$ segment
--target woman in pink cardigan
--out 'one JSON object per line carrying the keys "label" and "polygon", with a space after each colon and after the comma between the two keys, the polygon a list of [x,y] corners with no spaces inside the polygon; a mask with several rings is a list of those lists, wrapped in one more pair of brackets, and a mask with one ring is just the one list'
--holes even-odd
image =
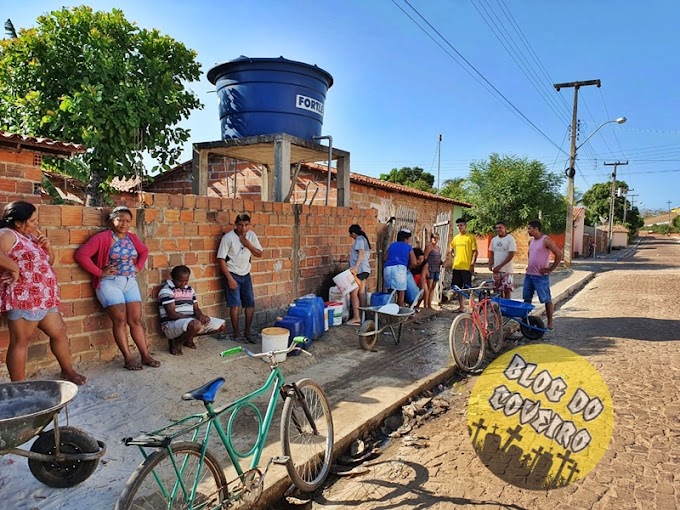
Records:
{"label": "woman in pink cardigan", "polygon": [[[158,367],[161,363],[150,356],[142,323],[142,300],[135,274],[142,269],[148,257],[148,250],[138,237],[129,232],[132,220],[132,213],[127,207],[116,207],[109,216],[113,226],[111,230],[106,230],[93,236],[76,251],[75,258],[79,265],[93,276],[92,283],[99,301],[112,320],[114,340],[124,357],[124,367],[129,370],[141,370],[143,366]],[[133,340],[139,351],[142,362],[137,362],[132,355],[128,344],[127,329],[128,325]]]}

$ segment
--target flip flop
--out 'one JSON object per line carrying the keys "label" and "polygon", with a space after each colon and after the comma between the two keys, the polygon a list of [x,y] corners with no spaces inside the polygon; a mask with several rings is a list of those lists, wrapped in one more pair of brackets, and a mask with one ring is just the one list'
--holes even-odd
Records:
{"label": "flip flop", "polygon": [[161,366],[161,362],[157,360],[153,359],[150,359],[146,361],[142,361],[142,364],[153,368],[157,368]]}
{"label": "flip flop", "polygon": [[353,326],[360,326],[361,324],[361,322],[359,321],[350,321],[346,324]]}

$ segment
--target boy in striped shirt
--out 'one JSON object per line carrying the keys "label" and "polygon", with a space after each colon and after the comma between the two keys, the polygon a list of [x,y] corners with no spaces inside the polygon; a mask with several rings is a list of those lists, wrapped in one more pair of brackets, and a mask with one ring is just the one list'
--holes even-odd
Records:
{"label": "boy in striped shirt", "polygon": [[158,295],[161,330],[169,340],[170,353],[174,355],[182,355],[182,345],[194,349],[197,347],[193,341],[195,336],[213,333],[218,333],[224,331],[226,324],[224,320],[207,316],[203,314],[199,307],[194,289],[188,285],[190,270],[187,266],[181,265],[173,268],[170,279],[165,282]]}

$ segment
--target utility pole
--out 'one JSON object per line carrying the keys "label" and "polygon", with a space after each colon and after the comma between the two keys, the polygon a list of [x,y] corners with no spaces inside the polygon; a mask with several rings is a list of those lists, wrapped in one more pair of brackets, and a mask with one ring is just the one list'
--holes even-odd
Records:
{"label": "utility pole", "polygon": [[441,152],[441,148],[442,136],[443,135],[439,134],[438,145],[438,160],[437,181],[437,193],[435,194],[439,195],[440,193],[440,174]]}
{"label": "utility pole", "polygon": [[667,200],[668,208],[668,220],[669,230],[671,227],[671,203],[673,203],[669,200],[668,202]]}
{"label": "utility pole", "polygon": [[573,111],[571,127],[571,147],[569,168],[565,171],[568,179],[567,198],[567,210],[564,253],[564,264],[567,268],[571,265],[572,257],[573,229],[574,181],[575,172],[576,152],[577,109],[578,99],[578,92],[580,87],[596,85],[599,88],[601,84],[600,80],[594,80],[582,81],[554,84],[555,89],[559,92],[561,88],[574,88],[574,96]]}
{"label": "utility pole", "polygon": [[612,175],[612,181],[610,201],[609,223],[608,242],[608,253],[611,253],[612,248],[613,228],[614,223],[615,197],[616,179],[617,167],[620,165],[628,165],[628,161],[624,162],[617,161],[613,163],[604,163],[605,166],[613,166],[614,168]]}
{"label": "utility pole", "polygon": [[[627,209],[627,200],[629,195],[628,194],[629,191],[635,191],[633,190],[635,189],[631,188],[626,191],[626,192],[624,196],[624,208],[623,221],[624,225],[626,223]],[[630,195],[631,201],[631,211],[635,200],[635,196],[639,196],[639,194],[632,194]]]}

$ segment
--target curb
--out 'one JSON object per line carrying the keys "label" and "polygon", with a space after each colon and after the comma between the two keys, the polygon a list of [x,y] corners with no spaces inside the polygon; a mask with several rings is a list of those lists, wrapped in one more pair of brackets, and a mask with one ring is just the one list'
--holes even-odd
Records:
{"label": "curb", "polygon": [[[454,363],[447,368],[441,369],[414,383],[412,388],[404,395],[385,407],[376,412],[371,418],[365,420],[341,437],[335,436],[333,452],[333,461],[354,441],[362,437],[365,432],[376,429],[387,418],[408,402],[425,391],[451,378],[458,370]],[[270,508],[272,504],[282,499],[288,489],[292,484],[286,471],[282,476],[271,485],[264,488],[262,494],[256,504],[249,507],[258,510],[263,510]]]}

